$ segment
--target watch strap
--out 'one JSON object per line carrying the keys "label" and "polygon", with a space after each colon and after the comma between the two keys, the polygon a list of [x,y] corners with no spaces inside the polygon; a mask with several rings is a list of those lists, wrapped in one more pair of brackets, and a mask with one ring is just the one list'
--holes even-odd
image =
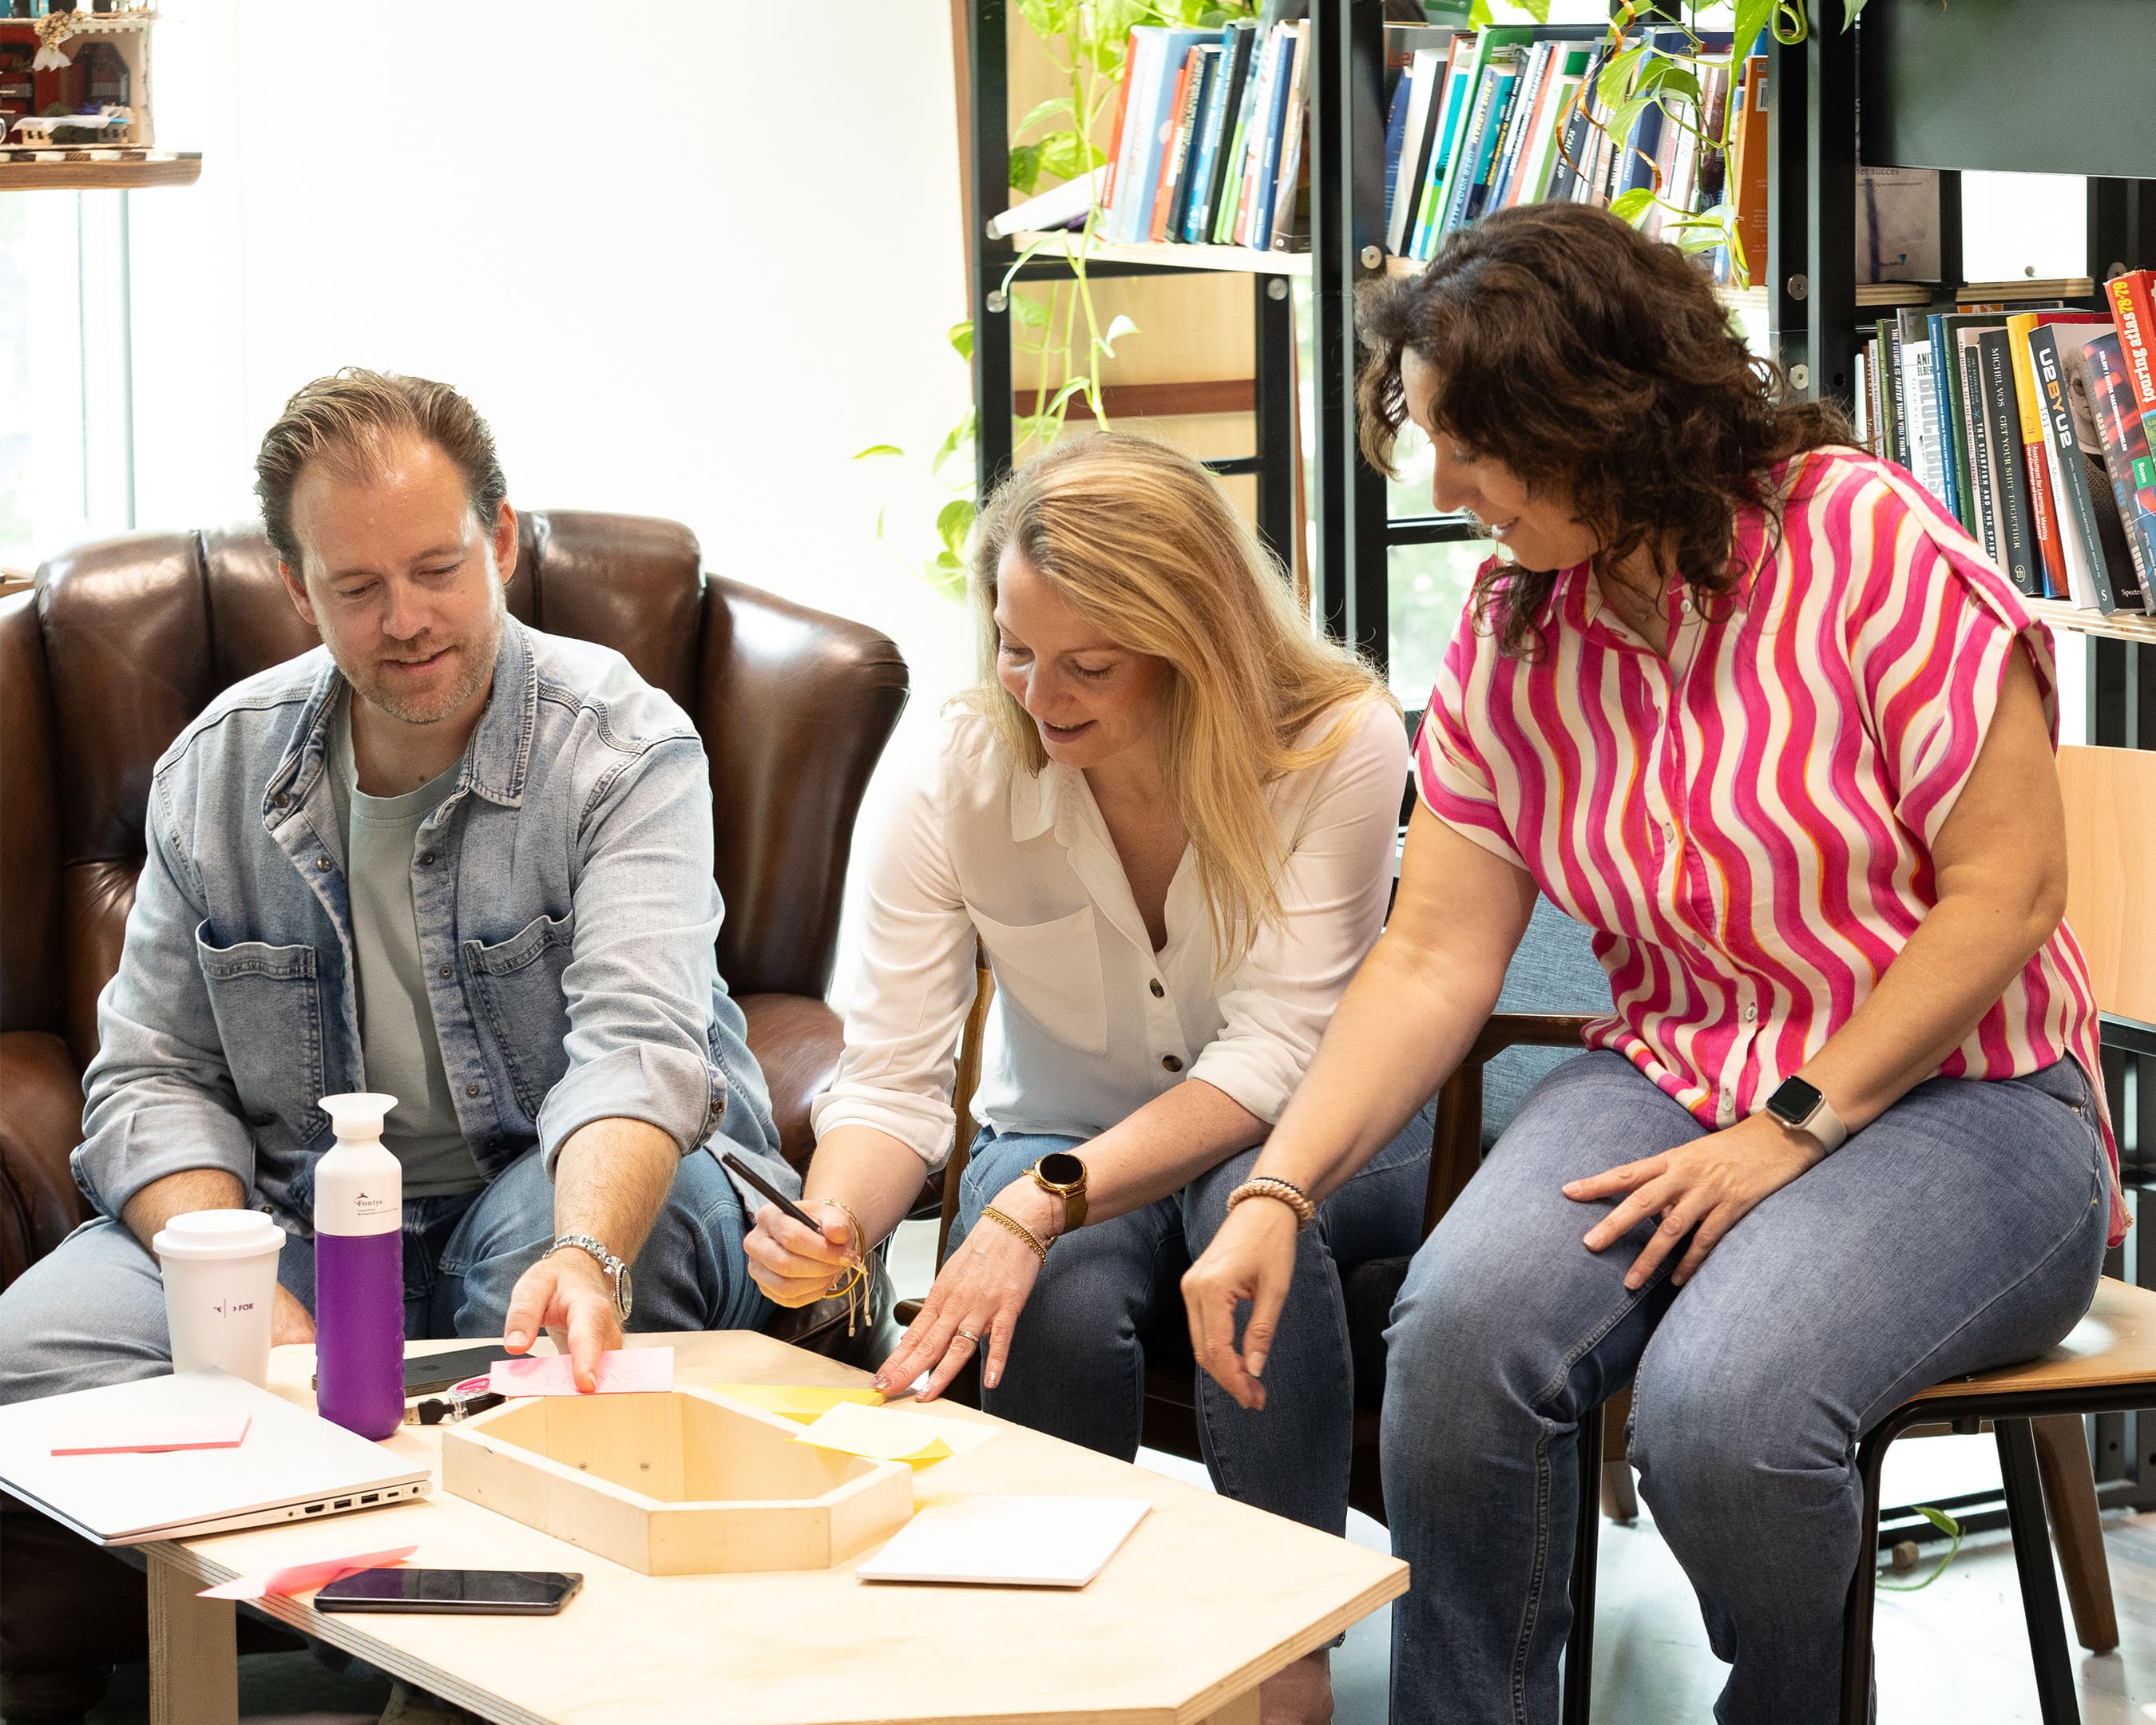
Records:
{"label": "watch strap", "polygon": [[1790,1109],[1775,1107],[1770,1100],[1769,1111],[1788,1128],[1803,1132],[1821,1146],[1825,1153],[1830,1154],[1840,1148],[1849,1138],[1849,1129],[1817,1086],[1806,1085],[1814,1100],[1809,1110],[1799,1117]]}
{"label": "watch strap", "polygon": [[608,1276],[617,1314],[625,1320],[628,1314],[623,1291],[624,1273],[626,1268],[624,1260],[612,1253],[596,1238],[583,1233],[558,1235],[549,1248],[549,1255],[565,1247],[574,1247],[590,1255]]}

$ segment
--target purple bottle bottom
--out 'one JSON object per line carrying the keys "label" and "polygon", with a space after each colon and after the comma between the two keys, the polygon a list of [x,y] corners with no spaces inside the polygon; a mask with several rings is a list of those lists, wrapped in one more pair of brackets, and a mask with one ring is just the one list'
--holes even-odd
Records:
{"label": "purple bottle bottom", "polygon": [[321,1416],[372,1440],[387,1437],[401,1425],[404,1410],[403,1232],[397,1229],[362,1236],[318,1233],[316,1238],[317,1356],[317,1409]]}

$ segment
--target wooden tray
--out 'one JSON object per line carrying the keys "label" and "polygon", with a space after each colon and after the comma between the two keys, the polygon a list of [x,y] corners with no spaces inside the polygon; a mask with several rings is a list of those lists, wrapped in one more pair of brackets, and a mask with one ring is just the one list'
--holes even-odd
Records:
{"label": "wooden tray", "polygon": [[443,1429],[442,1476],[445,1490],[648,1575],[834,1568],[890,1536],[912,1515],[912,1471],[903,1465],[869,1461],[795,1441],[800,1425],[708,1390],[685,1388],[663,1394],[525,1398]]}

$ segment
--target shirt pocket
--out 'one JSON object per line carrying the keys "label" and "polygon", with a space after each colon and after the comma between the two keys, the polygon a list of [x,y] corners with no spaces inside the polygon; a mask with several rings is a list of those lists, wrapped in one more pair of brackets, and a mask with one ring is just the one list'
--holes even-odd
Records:
{"label": "shirt pocket", "polygon": [[527,1120],[535,1122],[546,1096],[567,1070],[569,1024],[563,976],[572,957],[573,916],[556,918],[542,915],[508,939],[491,945],[469,939],[460,944],[475,1004],[510,1081],[511,1088]]}
{"label": "shirt pocket", "polygon": [[243,1115],[250,1126],[259,1127],[280,1120],[304,1143],[328,1122],[316,1106],[325,1089],[322,1014],[316,953],[310,945],[279,946],[250,940],[219,947],[210,937],[210,924],[204,921],[194,932],[196,947],[219,1040]]}
{"label": "shirt pocket", "polygon": [[1093,907],[1089,905],[1066,916],[1044,922],[1017,926],[1001,923],[972,908],[969,912],[991,958],[998,990],[1058,1040],[1078,1050],[1095,1054],[1104,1052],[1107,1043],[1105,988]]}

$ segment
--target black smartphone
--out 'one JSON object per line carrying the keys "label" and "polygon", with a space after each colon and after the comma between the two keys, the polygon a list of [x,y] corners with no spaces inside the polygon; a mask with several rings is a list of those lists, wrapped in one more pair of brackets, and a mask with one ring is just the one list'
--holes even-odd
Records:
{"label": "black smartphone", "polygon": [[[425,1356],[407,1356],[404,1362],[404,1394],[407,1399],[431,1394],[469,1378],[486,1374],[493,1361],[516,1358],[501,1343],[490,1343]],[[319,1390],[319,1374],[311,1380],[315,1388]]]}
{"label": "black smartphone", "polygon": [[377,1568],[346,1575],[321,1588],[313,1602],[317,1611],[443,1614],[548,1615],[558,1614],[583,1584],[582,1574],[501,1570]]}
{"label": "black smartphone", "polygon": [[718,1156],[723,1168],[747,1183],[790,1218],[820,1235],[823,1228],[793,1200],[782,1193],[765,1177],[731,1151],[724,1151]]}

